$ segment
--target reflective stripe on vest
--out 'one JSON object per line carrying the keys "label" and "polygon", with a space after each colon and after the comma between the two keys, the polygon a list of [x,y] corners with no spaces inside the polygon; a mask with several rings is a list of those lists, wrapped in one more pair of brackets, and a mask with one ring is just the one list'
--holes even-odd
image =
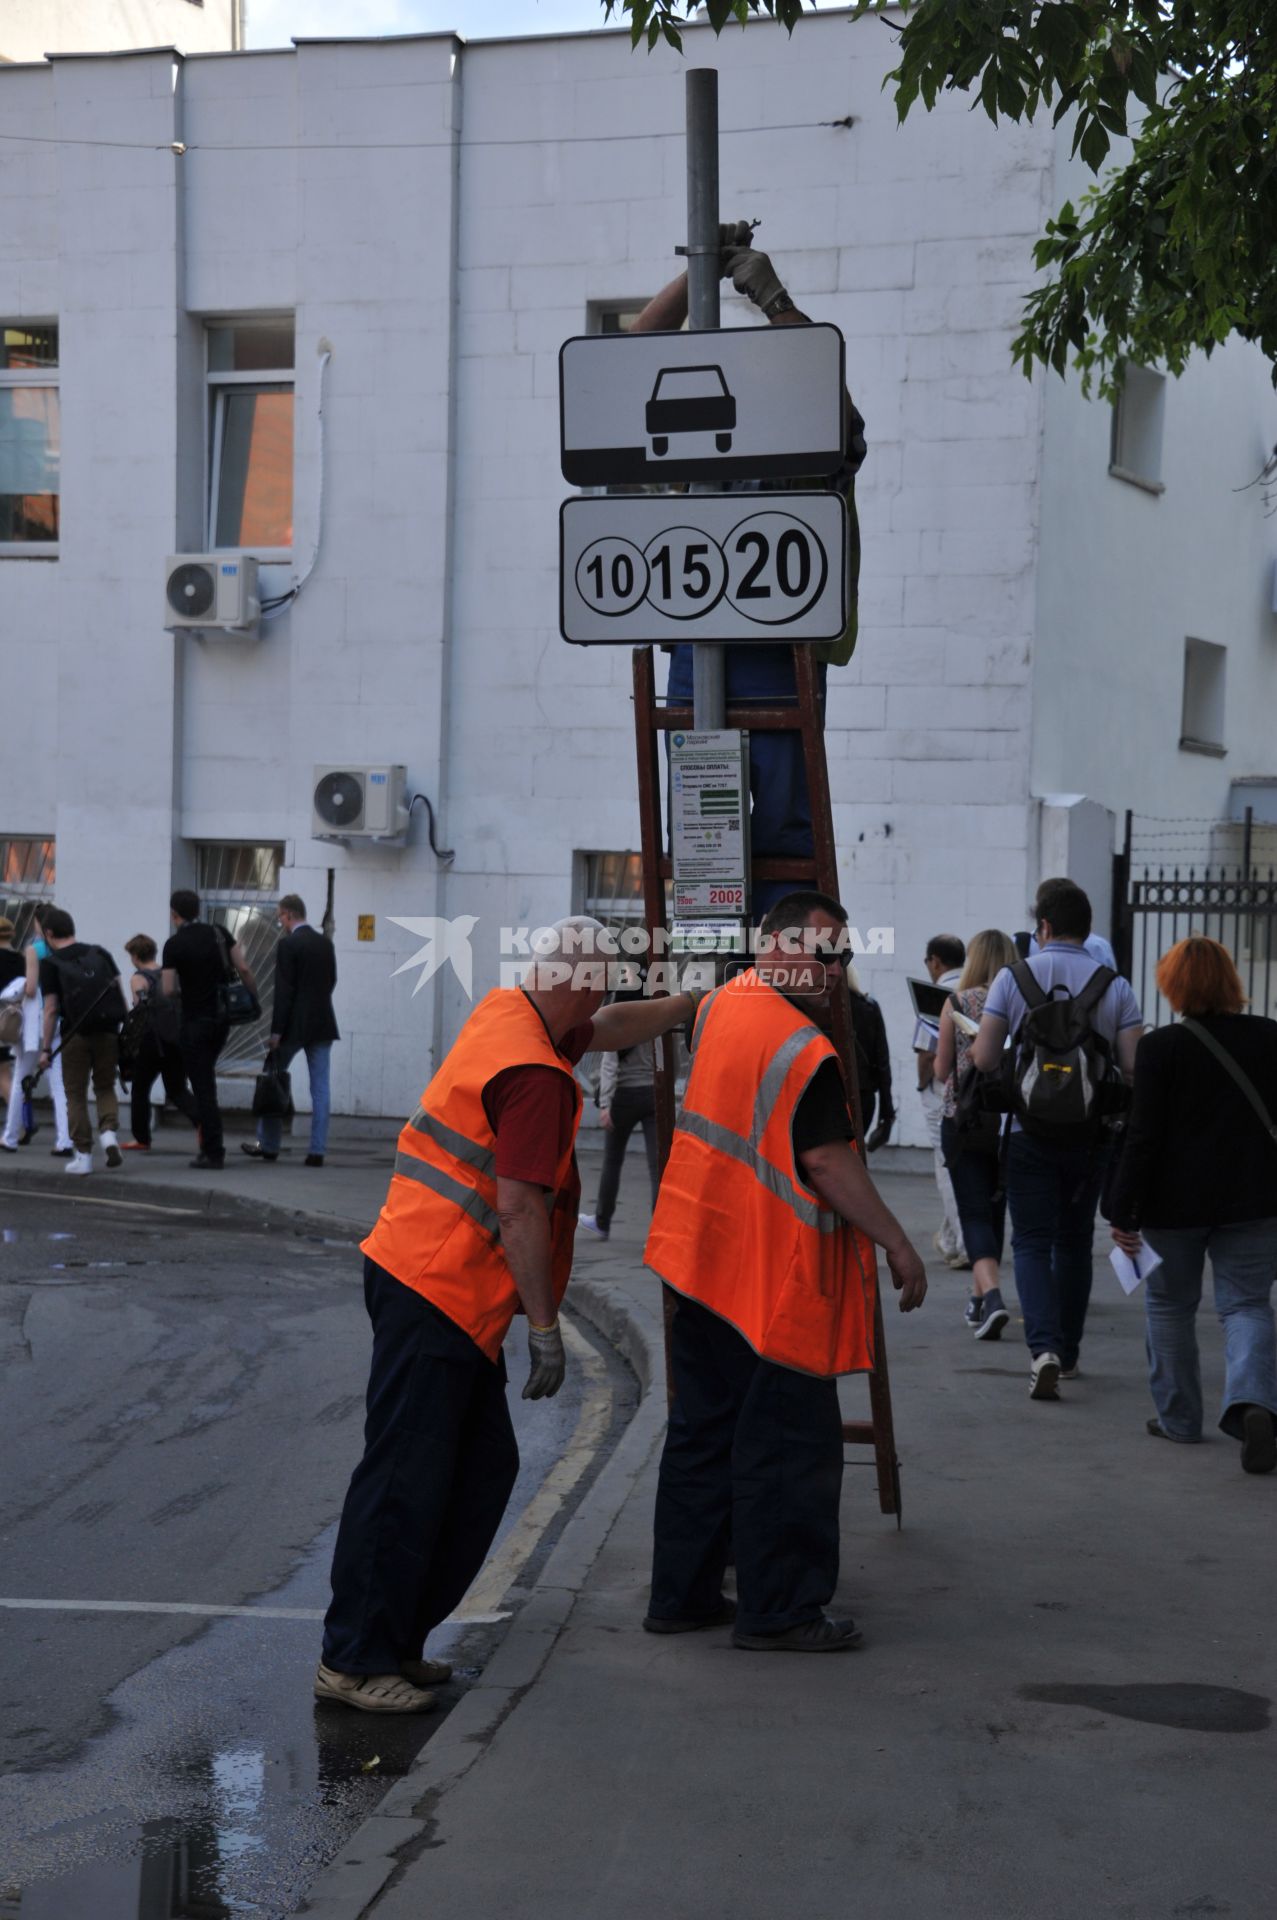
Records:
{"label": "reflective stripe on vest", "polygon": [[453,1203],[493,1237],[494,1242],[500,1241],[500,1224],[498,1215],[484,1200],[481,1194],[433,1165],[400,1150],[396,1155],[394,1172],[415,1181]]}
{"label": "reflective stripe on vest", "polygon": [[495,1155],[491,1150],[448,1126],[420,1106],[407,1123],[413,1130],[431,1139],[439,1146],[459,1160],[487,1174],[495,1171]]}
{"label": "reflective stripe on vest", "polygon": [[752,1139],[748,1140],[724,1126],[684,1107],[675,1129],[690,1134],[748,1167],[764,1187],[791,1208],[801,1223],[823,1233],[834,1233],[840,1221],[835,1213],[819,1208],[815,1202],[798,1193],[787,1176],[763,1157]]}

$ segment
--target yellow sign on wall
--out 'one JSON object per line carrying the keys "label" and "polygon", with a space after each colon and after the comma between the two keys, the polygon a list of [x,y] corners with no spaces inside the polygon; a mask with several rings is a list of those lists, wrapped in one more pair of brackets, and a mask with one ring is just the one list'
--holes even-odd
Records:
{"label": "yellow sign on wall", "polygon": [[371,914],[359,914],[357,921],[357,937],[360,942],[371,942],[375,940],[375,916]]}

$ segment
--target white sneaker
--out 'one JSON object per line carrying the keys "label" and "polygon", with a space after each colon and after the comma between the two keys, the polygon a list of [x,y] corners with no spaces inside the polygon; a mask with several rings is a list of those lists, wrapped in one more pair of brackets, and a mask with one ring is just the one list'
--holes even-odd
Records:
{"label": "white sneaker", "polygon": [[105,1163],[108,1168],[117,1168],[122,1165],[122,1154],[118,1144],[117,1135],[111,1131],[101,1131],[100,1136],[100,1141],[105,1153]]}
{"label": "white sneaker", "polygon": [[609,1239],[611,1229],[600,1226],[596,1217],[586,1214],[579,1214],[577,1225],[593,1236],[605,1241]]}
{"label": "white sneaker", "polygon": [[75,1152],[66,1164],[66,1173],[73,1175],[84,1175],[91,1174],[94,1169],[94,1165],[92,1153],[83,1153]]}
{"label": "white sneaker", "polygon": [[1059,1359],[1054,1353],[1045,1352],[1038,1355],[1032,1360],[1030,1375],[1030,1397],[1039,1400],[1058,1399],[1057,1385],[1061,1371]]}

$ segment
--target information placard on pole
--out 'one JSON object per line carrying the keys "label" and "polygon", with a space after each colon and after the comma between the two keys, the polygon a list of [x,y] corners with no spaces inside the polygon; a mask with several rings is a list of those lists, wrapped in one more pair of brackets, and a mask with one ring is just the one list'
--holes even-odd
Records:
{"label": "information placard on pole", "polygon": [[749,906],[749,802],[748,735],[738,730],[673,732],[670,739],[670,772],[674,920],[727,919],[744,918]]}

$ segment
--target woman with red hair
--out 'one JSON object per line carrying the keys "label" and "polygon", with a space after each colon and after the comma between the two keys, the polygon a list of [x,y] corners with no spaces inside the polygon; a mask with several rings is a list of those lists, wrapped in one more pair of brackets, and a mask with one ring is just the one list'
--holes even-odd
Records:
{"label": "woman with red hair", "polygon": [[1228,951],[1216,940],[1194,935],[1173,946],[1158,963],[1157,986],[1181,1020],[1145,1034],[1135,1056],[1133,1103],[1126,1143],[1107,1208],[1115,1241],[1134,1257],[1145,1240],[1162,1261],[1146,1278],[1147,1347],[1156,1417],[1146,1423],[1149,1434],[1191,1444],[1202,1438],[1202,1394],[1195,1324],[1205,1261],[1209,1255],[1225,1350],[1225,1386],[1219,1427],[1241,1443],[1241,1466],[1249,1473],[1271,1472],[1277,1464],[1277,1339],[1271,1297],[1277,1266],[1277,1021],[1245,1014],[1243,985]]}

